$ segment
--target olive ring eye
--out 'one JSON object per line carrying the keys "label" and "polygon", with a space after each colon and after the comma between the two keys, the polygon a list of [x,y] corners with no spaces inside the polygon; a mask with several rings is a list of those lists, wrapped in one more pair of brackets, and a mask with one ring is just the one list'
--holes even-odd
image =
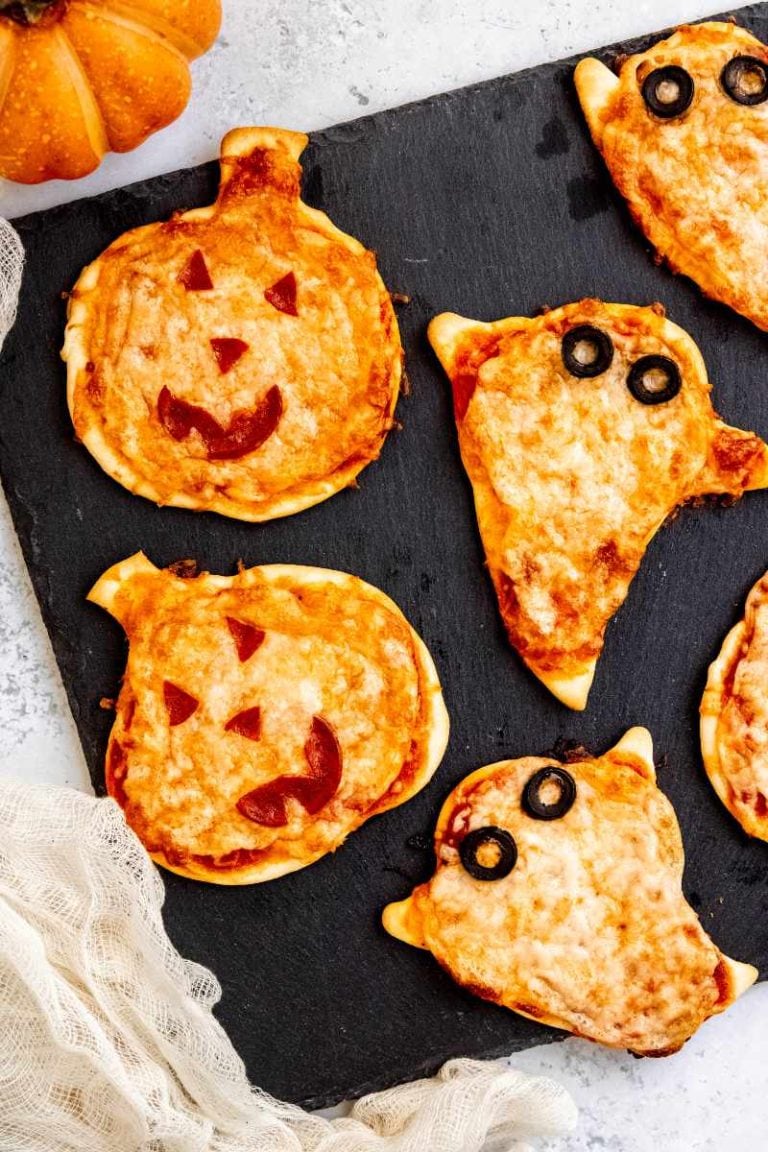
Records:
{"label": "olive ring eye", "polygon": [[668,357],[657,355],[649,355],[640,358],[633,365],[627,377],[627,385],[632,395],[640,402],[647,405],[657,405],[669,401],[679,393],[682,384],[680,371],[676,363]]}
{"label": "olive ring eye", "polygon": [[642,95],[648,109],[657,117],[663,119],[671,119],[681,116],[691,105],[694,93],[694,82],[687,70],[675,65],[670,65],[652,70],[642,83]]}
{"label": "olive ring eye", "polygon": [[723,69],[720,78],[723,89],[732,100],[742,105],[751,106],[757,105],[768,99],[768,67],[764,61],[752,56],[737,56],[730,60]]}
{"label": "olive ring eye", "polygon": [[534,773],[525,786],[522,799],[523,810],[532,818],[547,821],[561,818],[568,812],[575,802],[577,790],[573,776],[562,767],[548,766]]}
{"label": "olive ring eye", "polygon": [[581,378],[592,378],[602,374],[609,368],[613,358],[614,350],[610,337],[599,329],[590,325],[579,325],[566,333],[562,341],[562,357],[565,368],[571,375]]}
{"label": "olive ring eye", "polygon": [[514,869],[517,859],[517,848],[514,840],[509,832],[494,826],[488,826],[468,832],[459,844],[459,854],[463,867],[473,878],[484,881],[503,879]]}

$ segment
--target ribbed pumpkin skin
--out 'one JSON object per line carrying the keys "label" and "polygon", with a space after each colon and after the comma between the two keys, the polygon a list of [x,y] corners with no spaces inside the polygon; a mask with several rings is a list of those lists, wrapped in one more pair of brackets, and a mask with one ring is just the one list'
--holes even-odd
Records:
{"label": "ribbed pumpkin skin", "polygon": [[57,0],[37,24],[23,26],[0,12],[0,176],[28,185],[51,179],[77,179],[96,169],[107,151],[126,152],[138,146],[147,136],[177,119],[188,102],[191,86],[189,61],[204,53],[215,40],[221,21],[221,0]]}

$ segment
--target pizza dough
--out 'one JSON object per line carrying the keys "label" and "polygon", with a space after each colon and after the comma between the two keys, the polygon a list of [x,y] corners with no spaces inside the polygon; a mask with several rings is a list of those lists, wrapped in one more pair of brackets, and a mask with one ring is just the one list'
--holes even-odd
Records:
{"label": "pizza dough", "polygon": [[425,785],[440,763],[448,738],[448,719],[432,657],[394,603],[378,590],[349,574],[289,565],[256,566],[229,577],[206,574],[185,577],[157,568],[140,552],[105,572],[88,597],[111,613],[126,630],[130,651],[106,758],[107,791],[123,806],[127,820],[157,862],[182,875],[221,884],[243,884],[268,880],[305,866],[340,846],[348,834],[372,816],[405,802]]}
{"label": "pizza dough", "polygon": [[705,692],[702,700],[700,729],[703,759],[708,776],[722,802],[749,835],[768,841],[768,573],[755,584],[747,599],[744,617],[728,632],[718,656],[710,667]]}
{"label": "pizza dough", "polygon": [[740,312],[764,330],[768,328],[768,290],[759,257],[768,242],[768,47],[734,23],[711,22],[682,27],[646,52],[624,59],[617,76],[595,58],[582,59],[575,71],[576,88],[591,134],[636,223],[672,269],[691,277],[706,294]]}
{"label": "pizza dough", "polygon": [[71,295],[63,356],[67,363],[68,401],[77,436],[109,475],[131,491],[156,502],[258,521],[298,512],[349,486],[368,463],[377,458],[393,421],[401,374],[402,352],[391,300],[378,274],[374,255],[300,200],[300,156],[308,139],[299,133],[255,127],[231,131],[222,142],[222,184],[216,203],[124,234],[83,271]]}
{"label": "pizza dough", "polygon": [[650,734],[636,727],[602,757],[579,756],[566,765],[540,756],[508,760],[479,769],[457,786],[442,808],[435,833],[436,873],[407,899],[384,909],[383,925],[397,939],[432,952],[442,967],[469,991],[533,1019],[613,1047],[627,1048],[639,1054],[661,1056],[677,1050],[709,1016],[723,1011],[757,978],[756,969],[725,957],[710,939],[682,895],[683,847],[673,808],[656,785]]}
{"label": "pizza dough", "polygon": [[585,707],[607,624],[625,598],[651,538],[678,504],[706,494],[723,493],[736,498],[746,489],[768,486],[768,448],[756,435],[723,425],[711,407],[706,369],[698,348],[684,331],[666,319],[660,306],[644,308],[585,299],[530,319],[517,317],[484,324],[447,313],[433,319],[428,336],[451,381],[462,458],[473,488],[478,524],[508,637],[530,669],[560,701],[577,710]]}

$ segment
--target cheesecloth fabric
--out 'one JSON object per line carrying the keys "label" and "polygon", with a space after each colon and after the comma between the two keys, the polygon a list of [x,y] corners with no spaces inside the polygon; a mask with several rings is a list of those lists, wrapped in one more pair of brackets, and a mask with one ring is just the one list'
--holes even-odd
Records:
{"label": "cheesecloth fabric", "polygon": [[350,1117],[329,1121],[276,1101],[248,1084],[241,1061],[211,1011],[222,991],[211,972],[180,957],[167,936],[160,916],[165,891],[159,874],[113,800],[91,798],[76,790],[0,779],[0,1146],[6,1152],[414,1152],[477,1152],[481,1149],[517,1150],[519,1140],[563,1134],[575,1124],[575,1108],[565,1089],[550,1081],[520,1074],[499,1063],[453,1060],[435,1077],[369,1096],[356,1104]]}
{"label": "cheesecloth fabric", "polygon": [[[0,1148],[5,1152],[481,1152],[509,1152],[529,1146],[520,1141],[563,1134],[575,1127],[576,1109],[566,1090],[553,1082],[524,1075],[499,1064],[453,1059],[437,1076],[364,1098],[347,1118],[330,1121],[277,1101],[248,1083],[243,1065],[211,1011],[222,993],[214,974],[180,956],[165,933],[161,913],[165,891],[159,874],[113,800],[92,798],[74,790],[0,779]],[[14,321],[24,253],[14,229],[0,219],[0,345]]]}

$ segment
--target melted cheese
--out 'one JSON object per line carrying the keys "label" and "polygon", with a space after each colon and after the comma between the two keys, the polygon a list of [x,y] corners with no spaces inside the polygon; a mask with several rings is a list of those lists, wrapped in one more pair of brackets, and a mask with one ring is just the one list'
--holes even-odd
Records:
{"label": "melted cheese", "polygon": [[[405,801],[423,787],[441,761],[449,726],[435,670],[428,652],[393,602],[352,575],[279,565],[250,569],[230,578],[207,575],[185,579],[155,568],[141,553],[106,573],[90,595],[124,626],[131,646],[107,758],[107,780],[110,792],[123,804],[128,821],[157,861],[184,874],[223,883],[249,883],[302,867],[341,844],[347,834],[374,814]],[[280,777],[309,775],[305,746],[317,716],[333,731],[342,758],[341,782],[331,799],[313,815],[296,799],[287,800],[287,823],[277,828],[248,819],[236,806],[242,797]],[[243,661],[228,623],[231,618],[264,634],[256,650]],[[172,724],[165,694],[168,682],[191,698],[196,710],[180,723]],[[260,709],[260,734],[254,740],[226,728],[231,719],[252,708]]]}
{"label": "melted cheese", "polygon": [[[768,449],[756,436],[723,426],[711,408],[705,365],[692,339],[655,309],[586,301],[561,307],[533,320],[515,318],[484,325],[449,315],[437,317],[430,326],[431,340],[454,386],[461,455],[473,488],[481,536],[509,637],[533,672],[570,707],[584,707],[606,625],[623,600],[651,537],[677,504],[706,493],[723,492],[733,495],[768,482]],[[574,378],[562,363],[562,336],[579,324],[591,324],[610,336],[615,353],[608,370],[593,379]],[[679,394],[666,403],[649,406],[637,401],[626,386],[629,370],[640,357],[652,354],[667,356],[679,366],[683,383]]]}
{"label": "melted cheese", "polygon": [[[531,757],[490,765],[467,778],[448,799],[439,820],[435,840],[437,868],[432,880],[416,889],[408,900],[385,911],[384,923],[397,937],[429,949],[458,982],[477,994],[525,1015],[609,1045],[657,1056],[679,1048],[707,1017],[722,1010],[757,977],[755,970],[721,955],[682,896],[683,848],[673,809],[655,784],[647,732],[634,730],[605,757],[567,764],[578,788],[575,803],[562,818],[550,821],[531,819],[520,805],[524,786],[534,773],[552,761]],[[458,848],[467,832],[491,825],[512,834],[519,854],[514,868],[505,878],[493,881],[475,880],[461,865]]]}
{"label": "melted cheese", "polygon": [[[768,102],[747,107],[730,99],[719,82],[723,67],[736,55],[749,55],[768,62],[768,49],[750,33],[732,23],[710,22],[682,28],[644,53],[626,58],[617,78],[601,62],[590,58],[579,63],[575,76],[578,93],[594,139],[621,194],[626,198],[634,219],[673,269],[693,278],[707,294],[741,312],[762,328],[768,328],[768,291],[759,266],[759,255],[768,240]],[[640,90],[645,77],[654,69],[669,65],[682,66],[694,80],[694,98],[688,110],[677,119],[659,120],[647,109]]]}
{"label": "melted cheese", "polygon": [[[307,141],[303,135],[268,128],[230,132],[222,147],[222,187],[217,203],[123,235],[83,272],[71,295],[64,356],[68,366],[68,398],[76,434],[109,474],[128,489],[155,502],[213,511],[248,520],[263,520],[292,513],[324,499],[349,484],[379,452],[392,422],[401,372],[402,350],[390,299],[377,272],[374,255],[299,200],[299,156]],[[165,388],[185,404],[204,409],[224,430],[265,401],[272,389],[279,389],[282,410],[274,430],[258,447],[234,459],[212,458],[198,429],[176,440],[160,417],[160,393]],[[295,278],[297,316],[277,308],[265,294],[290,274]],[[228,371],[221,372],[210,342],[222,339],[243,341],[247,349]],[[188,290],[183,281],[190,260],[201,255],[213,288]]]}
{"label": "melted cheese", "polygon": [[711,665],[701,708],[701,733],[703,758],[708,775],[722,801],[748,834],[768,841],[768,648],[768,574],[754,586],[747,599],[744,619],[735,626],[726,638],[718,658]]}

